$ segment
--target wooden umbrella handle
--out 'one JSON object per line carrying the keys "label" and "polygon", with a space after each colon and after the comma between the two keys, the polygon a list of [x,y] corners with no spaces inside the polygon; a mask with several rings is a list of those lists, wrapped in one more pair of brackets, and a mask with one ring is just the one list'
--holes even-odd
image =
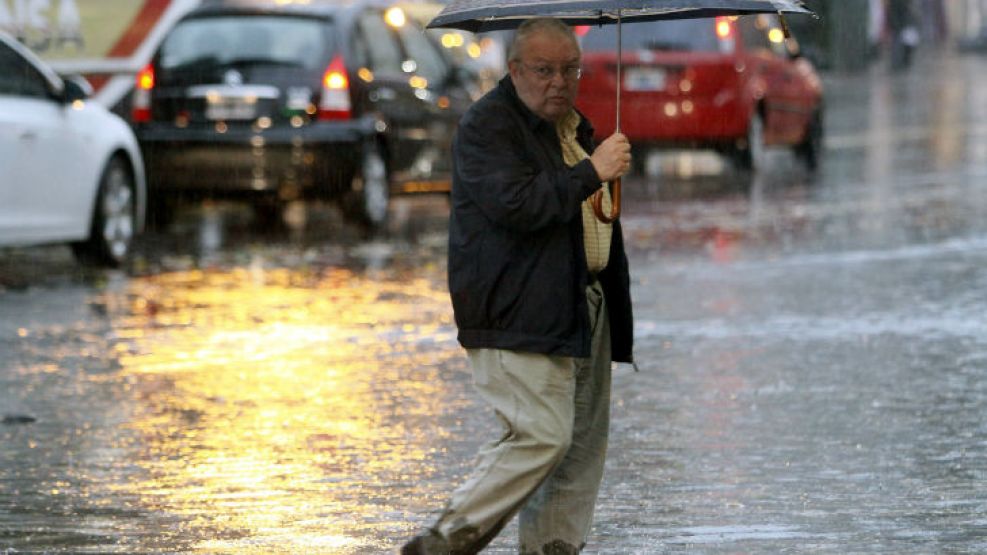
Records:
{"label": "wooden umbrella handle", "polygon": [[620,215],[621,209],[621,178],[616,178],[611,183],[611,190],[612,202],[611,213],[608,215],[604,213],[603,204],[603,192],[602,188],[593,194],[591,198],[591,202],[594,213],[599,220],[607,225],[617,220]]}

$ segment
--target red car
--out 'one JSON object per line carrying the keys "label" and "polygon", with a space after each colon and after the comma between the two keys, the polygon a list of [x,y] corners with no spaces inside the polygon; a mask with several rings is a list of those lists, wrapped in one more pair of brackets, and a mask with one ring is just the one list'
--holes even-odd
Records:
{"label": "red car", "polygon": [[[822,145],[823,91],[821,81],[810,61],[798,55],[793,41],[786,41],[777,17],[773,15],[676,20],[622,24],[623,82],[621,97],[621,130],[637,149],[657,147],[712,148],[730,157],[740,169],[758,170],[763,163],[764,147],[781,146],[793,148],[809,169],[816,169]],[[577,28],[583,51],[583,70],[577,107],[594,122],[599,139],[614,132],[616,105],[616,26]]]}

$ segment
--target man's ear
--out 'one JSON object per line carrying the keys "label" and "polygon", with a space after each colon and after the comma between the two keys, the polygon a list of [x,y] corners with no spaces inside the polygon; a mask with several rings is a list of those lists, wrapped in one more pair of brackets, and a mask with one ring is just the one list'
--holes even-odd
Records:
{"label": "man's ear", "polygon": [[515,60],[508,60],[508,72],[511,76],[514,80],[517,76],[516,72],[518,71],[518,62]]}

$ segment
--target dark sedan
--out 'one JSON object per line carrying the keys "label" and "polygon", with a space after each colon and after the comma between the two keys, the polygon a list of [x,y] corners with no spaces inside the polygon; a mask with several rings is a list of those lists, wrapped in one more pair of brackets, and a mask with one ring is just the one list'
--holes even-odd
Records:
{"label": "dark sedan", "polygon": [[347,216],[375,228],[386,221],[389,199],[393,194],[449,191],[450,177],[450,142],[457,120],[473,100],[471,74],[449,62],[441,50],[400,8],[373,2],[292,4],[272,1],[209,2],[188,14],[171,29],[151,62],[138,76],[132,118],[147,163],[151,214],[163,220],[179,198],[249,198],[258,210],[277,209],[286,201],[305,197],[338,201]]}

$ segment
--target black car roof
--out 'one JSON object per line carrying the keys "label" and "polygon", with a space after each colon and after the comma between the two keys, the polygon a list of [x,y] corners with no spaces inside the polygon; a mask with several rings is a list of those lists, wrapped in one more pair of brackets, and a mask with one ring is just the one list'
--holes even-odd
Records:
{"label": "black car roof", "polygon": [[385,8],[394,4],[383,0],[310,0],[306,2],[288,2],[272,0],[204,0],[199,6],[187,14],[188,18],[217,16],[231,14],[278,14],[327,18],[344,17],[366,7],[374,7]]}

